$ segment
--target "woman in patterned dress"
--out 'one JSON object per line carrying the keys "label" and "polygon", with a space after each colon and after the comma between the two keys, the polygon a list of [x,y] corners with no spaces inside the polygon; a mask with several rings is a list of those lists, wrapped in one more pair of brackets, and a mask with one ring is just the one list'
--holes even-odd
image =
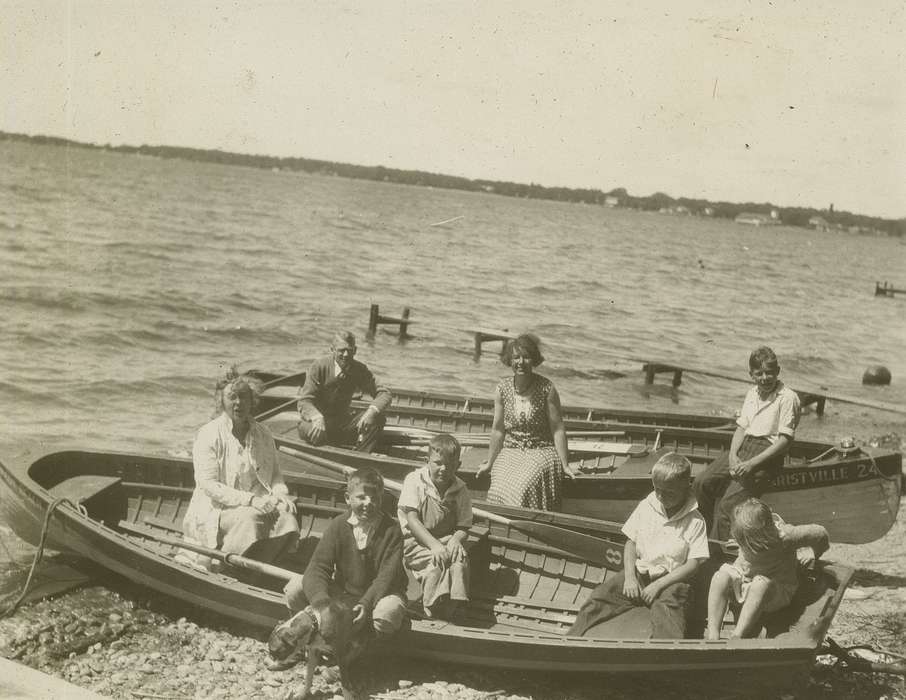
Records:
{"label": "woman in patterned dress", "polygon": [[561,503],[561,486],[563,478],[572,478],[576,475],[567,464],[567,441],[562,419],[559,395],[550,379],[534,373],[534,368],[544,362],[537,337],[524,333],[508,344],[501,360],[513,369],[513,376],[503,378],[495,389],[495,408],[488,459],[479,469],[478,475],[490,470],[491,482],[487,497],[489,502],[547,510],[558,510]]}

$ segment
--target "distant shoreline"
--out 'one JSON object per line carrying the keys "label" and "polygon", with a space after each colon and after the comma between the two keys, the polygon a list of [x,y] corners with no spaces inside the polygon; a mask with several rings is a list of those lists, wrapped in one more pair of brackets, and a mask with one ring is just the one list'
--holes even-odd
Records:
{"label": "distant shoreline", "polygon": [[906,219],[888,219],[852,213],[847,211],[821,210],[811,208],[775,206],[770,203],[748,203],[714,202],[702,199],[674,198],[661,192],[646,196],[632,196],[623,188],[616,188],[607,192],[595,189],[548,187],[533,183],[529,184],[468,178],[427,172],[343,163],[305,158],[252,155],[217,150],[162,146],[99,145],[50,136],[18,134],[0,131],[0,140],[92,149],[129,154],[135,154],[276,170],[296,171],[421,186],[490,193],[499,195],[597,205],[606,207],[650,211],[671,215],[732,219],[741,224],[758,226],[782,224],[824,231],[845,231],[858,234],[897,236],[906,236]]}

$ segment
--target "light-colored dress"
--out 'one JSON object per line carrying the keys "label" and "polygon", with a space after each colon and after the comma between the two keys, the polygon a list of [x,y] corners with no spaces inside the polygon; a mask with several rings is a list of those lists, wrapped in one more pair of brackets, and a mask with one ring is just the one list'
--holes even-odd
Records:
{"label": "light-colored dress", "polygon": [[553,386],[551,381],[540,375],[533,375],[533,379],[526,394],[516,393],[514,377],[505,377],[496,387],[503,404],[504,434],[503,446],[491,469],[491,482],[487,497],[488,502],[547,510],[558,510],[561,503],[561,487],[564,470],[554,445],[548,414],[548,398]]}
{"label": "light-colored dress", "polygon": [[[282,536],[299,530],[294,515],[280,511],[269,517],[259,515],[250,504],[252,496],[285,495],[289,493],[279,468],[276,447],[272,436],[266,428],[251,420],[245,439],[241,442],[235,437],[231,418],[223,413],[202,427],[197,433],[193,447],[195,487],[183,524],[185,539],[205,546],[240,553],[258,539]],[[232,537],[230,530],[237,528]]]}

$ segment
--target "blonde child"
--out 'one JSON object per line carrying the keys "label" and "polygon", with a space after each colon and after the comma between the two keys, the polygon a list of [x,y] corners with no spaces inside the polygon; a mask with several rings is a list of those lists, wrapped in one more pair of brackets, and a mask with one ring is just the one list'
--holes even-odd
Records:
{"label": "blonde child", "polygon": [[821,525],[792,526],[787,524],[762,501],[751,497],[735,508],[730,532],[739,545],[739,555],[733,564],[725,564],[713,575],[709,590],[707,639],[718,639],[722,622],[730,601],[740,606],[733,637],[754,637],[759,631],[762,614],[781,609],[790,603],[798,588],[799,549],[805,547],[812,548],[812,555],[806,559],[816,559],[828,549],[828,533]]}
{"label": "blonde child", "polygon": [[712,539],[725,540],[729,537],[730,522],[734,508],[748,498],[761,496],[771,480],[783,466],[784,457],[792,444],[800,416],[800,402],[797,394],[779,381],[780,366],[776,355],[769,347],[763,346],[754,350],[749,357],[750,375],[755,384],[746,394],[728,452],[718,458],[703,472],[696,477],[694,487],[700,510],[708,523]]}
{"label": "blonde child", "polygon": [[472,523],[471,499],[465,484],[456,475],[460,462],[461,446],[452,435],[440,434],[433,437],[429,444],[427,465],[410,473],[405,478],[398,502],[398,517],[403,533],[403,554],[405,567],[412,572],[422,586],[422,605],[427,616],[451,616],[458,604],[469,599],[469,563],[463,542]]}
{"label": "blonde child", "polygon": [[627,538],[624,548],[624,571],[606,580],[595,589],[581,608],[568,635],[582,635],[596,625],[638,606],[648,606],[651,610],[652,638],[680,639],[685,636],[688,612],[692,602],[692,581],[698,568],[709,556],[705,522],[699,513],[691,489],[691,465],[688,459],[676,453],[668,453],[659,459],[652,469],[653,492],[639,503],[622,529]]}

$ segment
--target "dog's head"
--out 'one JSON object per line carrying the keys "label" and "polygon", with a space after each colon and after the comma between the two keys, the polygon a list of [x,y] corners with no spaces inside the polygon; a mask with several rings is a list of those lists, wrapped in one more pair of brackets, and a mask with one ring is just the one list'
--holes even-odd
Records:
{"label": "dog's head", "polygon": [[339,601],[333,601],[317,609],[317,616],[311,607],[306,608],[289,619],[278,624],[271,633],[268,644],[268,648],[271,658],[280,661],[288,659],[292,654],[314,649],[325,656],[332,657],[338,661],[351,653],[355,656],[360,645],[353,643],[353,611],[349,606]]}
{"label": "dog's head", "polygon": [[293,655],[302,652],[312,644],[318,632],[318,625],[317,620],[310,608],[306,608],[289,619],[279,623],[273,630],[268,641],[268,650],[271,657],[277,661],[285,661]]}

